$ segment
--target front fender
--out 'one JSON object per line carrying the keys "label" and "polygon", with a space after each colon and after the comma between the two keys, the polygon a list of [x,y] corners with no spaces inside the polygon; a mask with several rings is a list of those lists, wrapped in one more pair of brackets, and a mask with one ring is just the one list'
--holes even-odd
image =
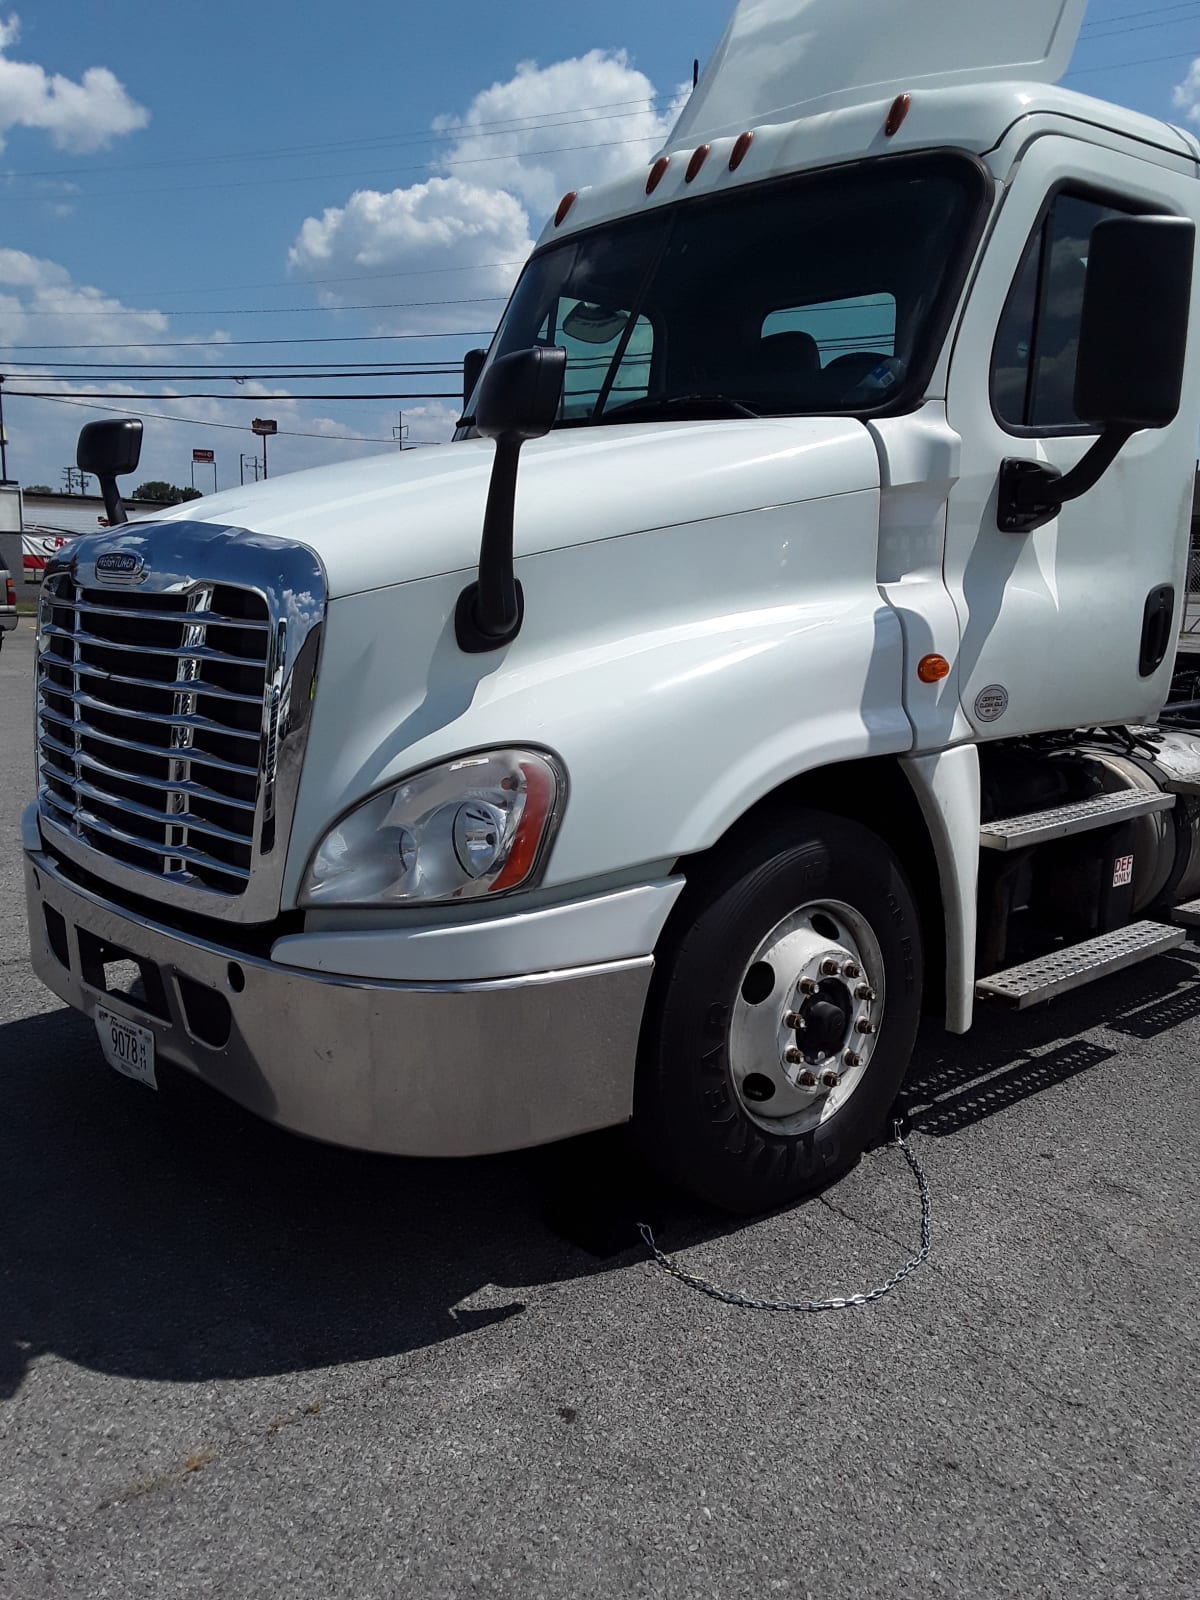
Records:
{"label": "front fender", "polygon": [[566,811],[546,874],[547,885],[572,884],[689,854],[712,845],[751,805],[789,778],[820,765],[909,750],[913,735],[902,709],[903,654],[900,624],[875,585],[879,494],[874,487],[535,554],[517,563],[525,597],[525,627],[512,645],[488,655],[464,655],[454,642],[453,607],[471,572],[456,572],[336,600],[329,609],[315,708],[288,863],[285,903],[293,903],[308,855],[333,818],[351,802],[420,767],[470,749],[524,743],[546,745],[563,759],[571,782]]}

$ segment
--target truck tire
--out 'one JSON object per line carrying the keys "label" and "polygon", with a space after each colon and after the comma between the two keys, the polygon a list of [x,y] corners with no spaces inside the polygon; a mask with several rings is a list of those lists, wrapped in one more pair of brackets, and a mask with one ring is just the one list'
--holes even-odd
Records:
{"label": "truck tire", "polygon": [[642,1156],[671,1182],[724,1209],[745,1214],[775,1208],[826,1185],[849,1170],[884,1125],[908,1066],[921,1012],[922,941],[914,899],[894,854],[865,827],[828,815],[809,811],[773,819],[756,838],[737,840],[686,887],[661,941],[641,1041],[633,1125],[634,1138]]}

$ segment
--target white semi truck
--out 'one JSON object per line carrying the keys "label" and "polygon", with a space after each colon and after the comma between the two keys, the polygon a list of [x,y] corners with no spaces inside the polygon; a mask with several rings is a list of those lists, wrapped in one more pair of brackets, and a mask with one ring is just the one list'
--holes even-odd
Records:
{"label": "white semi truck", "polygon": [[[1200,401],[1192,263],[1200,201],[1200,145],[1188,132],[1057,87],[1082,17],[1083,0],[855,0],[744,0],[662,153],[648,170],[564,197],[520,278],[489,352],[469,356],[464,415],[453,444],[271,480],[85,538],[45,578],[37,672],[38,793],[23,822],[33,965],[48,987],[95,1020],[110,1063],[149,1082],[166,1059],[287,1129],[363,1149],[443,1157],[509,1150],[630,1121],[637,1143],[670,1177],[717,1204],[746,1211],[787,1201],[846,1170],[883,1123],[901,1086],[923,1010],[957,1032],[1179,944],[1200,890],[1200,743],[1165,714],[1181,612]],[[136,463],[129,424],[85,429],[79,458],[116,502],[115,475]]]}

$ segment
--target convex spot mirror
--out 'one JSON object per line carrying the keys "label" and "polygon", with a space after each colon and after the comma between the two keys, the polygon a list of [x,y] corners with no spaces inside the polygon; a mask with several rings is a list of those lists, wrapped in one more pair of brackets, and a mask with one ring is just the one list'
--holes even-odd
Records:
{"label": "convex spot mirror", "polygon": [[1196,225],[1189,219],[1167,216],[1128,216],[1101,221],[1093,229],[1089,245],[1074,392],[1074,409],[1082,421],[1130,431],[1168,426],[1179,412],[1187,340]]}

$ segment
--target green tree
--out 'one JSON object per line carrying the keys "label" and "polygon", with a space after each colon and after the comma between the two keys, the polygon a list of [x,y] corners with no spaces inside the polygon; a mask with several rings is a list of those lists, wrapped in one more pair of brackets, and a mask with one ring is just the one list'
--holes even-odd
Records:
{"label": "green tree", "polygon": [[162,480],[148,480],[134,490],[131,498],[169,505],[174,505],[201,497],[201,492],[192,487],[179,487]]}
{"label": "green tree", "polygon": [[24,486],[24,493],[29,494],[50,494],[54,492],[50,486],[41,484],[30,484]]}

